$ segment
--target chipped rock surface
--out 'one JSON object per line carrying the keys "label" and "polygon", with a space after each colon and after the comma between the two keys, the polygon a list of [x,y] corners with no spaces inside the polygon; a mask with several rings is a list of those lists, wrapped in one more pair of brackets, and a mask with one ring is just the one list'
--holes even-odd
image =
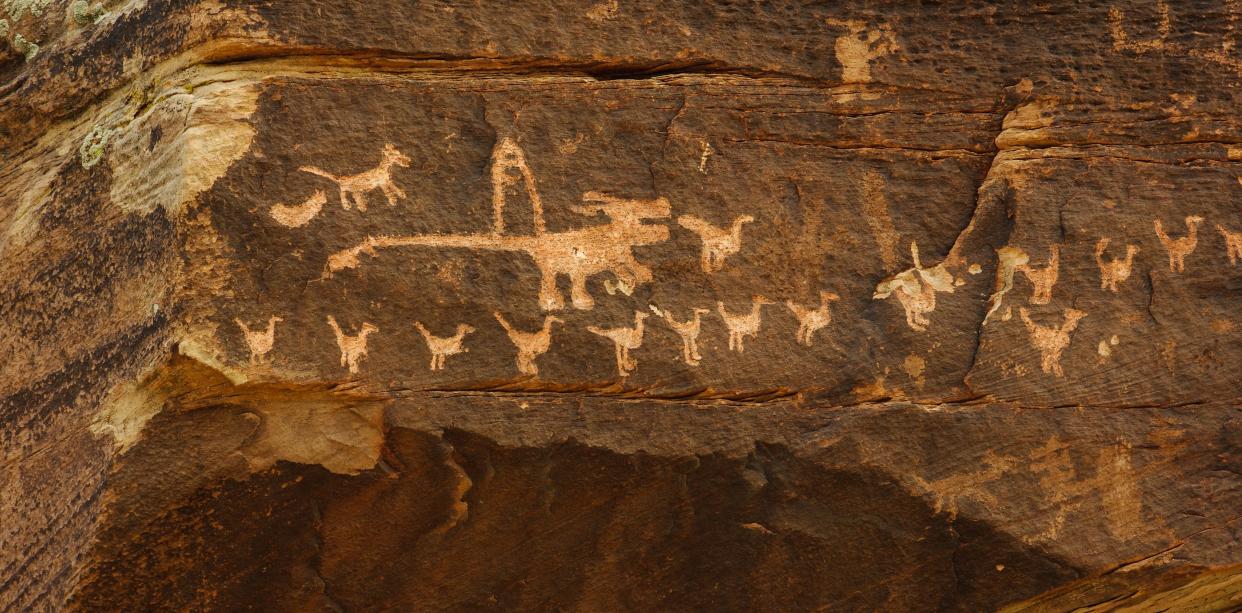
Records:
{"label": "chipped rock surface", "polygon": [[0,383],[0,610],[786,610],[1235,610],[1242,606],[1242,180],[1242,4],[1106,0],[919,5],[903,2],[556,0],[483,4],[360,0],[3,0],[0,4]]}

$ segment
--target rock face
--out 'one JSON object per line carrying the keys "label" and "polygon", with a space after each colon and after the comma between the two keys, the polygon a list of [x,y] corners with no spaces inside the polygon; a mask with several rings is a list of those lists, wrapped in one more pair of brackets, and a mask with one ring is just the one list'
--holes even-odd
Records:
{"label": "rock face", "polygon": [[0,14],[0,554],[0,605],[6,610],[951,610],[1235,610],[1242,606],[1242,121],[1242,4],[1130,0],[923,6],[905,2],[664,2],[624,0],[462,4],[397,1],[5,0]]}

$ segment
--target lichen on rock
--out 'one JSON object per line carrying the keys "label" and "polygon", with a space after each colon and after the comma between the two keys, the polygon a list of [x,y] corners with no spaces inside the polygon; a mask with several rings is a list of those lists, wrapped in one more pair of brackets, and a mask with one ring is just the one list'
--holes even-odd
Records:
{"label": "lichen on rock", "polygon": [[109,141],[114,130],[98,124],[88,134],[82,142],[79,148],[79,160],[83,167],[89,169],[96,165],[103,157]]}

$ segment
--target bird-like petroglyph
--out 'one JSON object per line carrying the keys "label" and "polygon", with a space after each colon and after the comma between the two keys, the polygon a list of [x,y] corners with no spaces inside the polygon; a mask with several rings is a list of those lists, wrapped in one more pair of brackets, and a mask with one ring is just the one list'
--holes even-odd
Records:
{"label": "bird-like petroglyph", "polygon": [[282,225],[293,228],[304,226],[317,216],[326,202],[326,194],[322,191],[318,191],[300,205],[292,205],[276,204],[271,207],[270,214],[273,219]]}
{"label": "bird-like petroglyph", "polygon": [[1045,327],[1034,322],[1025,307],[1019,307],[1019,314],[1030,335],[1033,346],[1041,352],[1041,370],[1047,374],[1053,374],[1058,377],[1064,377],[1064,372],[1060,363],[1061,356],[1070,343],[1072,333],[1086,313],[1076,309],[1065,309],[1064,314],[1064,321],[1060,327]]}
{"label": "bird-like petroglyph", "polygon": [[895,294],[905,311],[907,323],[911,329],[921,332],[925,331],[930,323],[926,316],[936,308],[936,292],[940,291],[954,293],[954,279],[947,270],[944,262],[932,267],[924,268],[921,263],[916,242],[911,242],[911,251],[914,267],[891,277],[878,284],[873,299],[885,299]]}
{"label": "bird-like petroglyph", "polygon": [[1100,271],[1101,282],[1100,289],[1108,289],[1113,292],[1118,292],[1117,285],[1125,281],[1131,275],[1134,256],[1141,251],[1137,245],[1127,245],[1125,258],[1106,260],[1103,256],[1110,242],[1110,238],[1104,237],[1097,242],[1095,250],[1095,258]]}
{"label": "bird-like petroglyph", "polygon": [[[605,216],[607,223],[553,233],[543,230],[540,199],[530,198],[536,214],[535,234],[531,235],[503,235],[504,190],[500,188],[493,200],[495,215],[492,232],[479,234],[440,234],[382,237],[369,237],[360,244],[330,255],[325,275],[360,265],[359,254],[366,253],[374,256],[377,248],[411,247],[416,246],[492,251],[522,252],[531,257],[541,273],[538,304],[545,310],[564,309],[564,300],[557,286],[557,278],[562,274],[569,278],[572,305],[577,309],[591,310],[595,301],[587,290],[587,280],[596,274],[611,273],[615,280],[614,286],[625,293],[654,279],[651,269],[637,261],[633,252],[634,247],[659,243],[667,240],[670,234],[667,226],[648,222],[668,219],[672,208],[665,198],[650,200],[627,199],[595,191],[583,193],[583,204],[569,207],[572,212],[585,216]],[[502,140],[493,159],[504,168],[522,168],[523,162],[511,141]],[[507,185],[509,174],[493,172],[493,178]],[[535,189],[532,178],[526,182],[528,189]],[[528,172],[520,172],[525,179]]]}
{"label": "bird-like petroglyph", "polygon": [[500,312],[496,311],[494,316],[506,332],[518,351],[516,360],[519,372],[523,374],[537,376],[539,371],[535,361],[539,356],[547,352],[551,345],[551,338],[552,326],[557,323],[564,323],[561,319],[553,315],[546,315],[541,329],[534,332],[529,332],[516,329]]}
{"label": "bird-like petroglyph", "polygon": [[248,346],[250,351],[252,364],[258,364],[263,358],[274,347],[275,329],[277,323],[283,321],[280,317],[273,315],[268,320],[266,329],[252,331],[239,317],[234,320],[241,330]]}
{"label": "bird-like petroglyph", "polygon": [[645,327],[643,322],[648,316],[647,312],[635,311],[634,320],[634,327],[630,328],[621,327],[617,328],[602,328],[588,325],[587,330],[594,334],[610,339],[614,343],[616,365],[620,376],[625,379],[637,366],[637,362],[630,356],[630,351],[638,348],[642,345]]}
{"label": "bird-like petroglyph", "polygon": [[299,170],[324,177],[338,184],[342,207],[348,211],[351,207],[351,200],[358,210],[363,212],[367,211],[366,193],[380,188],[390,205],[395,205],[397,200],[407,196],[395,183],[392,176],[392,168],[396,166],[409,167],[411,159],[391,144],[387,144],[383,147],[380,165],[370,170],[356,174],[339,176],[313,166],[303,166]]}
{"label": "bird-like petroglyph", "polygon": [[415,321],[414,325],[424,339],[431,354],[429,369],[433,371],[443,370],[448,356],[469,352],[468,348],[462,347],[465,336],[475,331],[473,326],[463,323],[457,325],[454,336],[440,337],[433,335],[421,322]]}
{"label": "bird-like petroglyph", "polygon": [[678,321],[668,312],[660,309],[654,305],[650,305],[651,310],[660,317],[681,337],[683,345],[683,361],[690,366],[698,366],[702,358],[697,348],[697,339],[701,330],[701,315],[709,313],[709,309],[695,308],[691,309],[691,318],[684,322]]}
{"label": "bird-like petroglyph", "polygon": [[722,301],[717,301],[717,309],[729,332],[728,350],[744,353],[744,342],[746,337],[753,337],[758,334],[762,321],[761,308],[765,305],[774,303],[763,296],[753,296],[751,310],[746,313],[739,315],[730,314]]}
{"label": "bird-like petroglyph", "polygon": [[1168,252],[1170,272],[1183,272],[1185,267],[1185,257],[1194,251],[1197,245],[1197,233],[1198,227],[1204,220],[1199,216],[1186,216],[1185,221],[1188,230],[1185,236],[1177,238],[1171,238],[1165,232],[1159,219],[1154,220],[1154,226],[1157,236]]}
{"label": "bird-like petroglyph", "polygon": [[1215,226],[1226,242],[1226,248],[1229,261],[1231,265],[1236,265],[1239,260],[1242,260],[1242,232],[1233,232],[1218,224]]}
{"label": "bird-like petroglyph", "polygon": [[1049,247],[1049,258],[1044,267],[1040,268],[1033,267],[1026,263],[1020,265],[1015,268],[1024,274],[1033,286],[1033,292],[1030,300],[1031,304],[1048,304],[1051,300],[1053,288],[1058,280],[1059,270],[1060,251],[1061,245],[1054,244]]}
{"label": "bird-like petroglyph", "polygon": [[754,218],[748,214],[735,218],[729,228],[719,228],[702,219],[692,215],[682,215],[677,218],[677,223],[681,226],[698,234],[702,242],[701,261],[702,269],[706,274],[722,270],[726,257],[740,252],[742,241],[741,231],[744,224],[753,222]]}
{"label": "bird-like petroglyph", "polygon": [[792,301],[786,301],[786,306],[794,315],[799,322],[799,327],[796,333],[797,342],[806,346],[812,346],[814,333],[828,325],[832,322],[829,302],[839,300],[839,295],[829,291],[820,291],[820,305],[816,308],[810,308],[799,305]]}
{"label": "bird-like petroglyph", "polygon": [[370,334],[380,331],[377,327],[369,323],[363,323],[356,334],[351,336],[344,333],[333,316],[329,315],[326,321],[333,331],[341,354],[340,366],[347,366],[350,373],[357,373],[359,369],[358,362],[367,356],[367,338]]}

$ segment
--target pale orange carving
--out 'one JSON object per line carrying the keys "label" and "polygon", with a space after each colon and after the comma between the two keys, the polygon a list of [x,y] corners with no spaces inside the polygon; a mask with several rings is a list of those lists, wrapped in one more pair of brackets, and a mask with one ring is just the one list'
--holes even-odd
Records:
{"label": "pale orange carving", "polygon": [[954,293],[954,279],[947,270],[944,262],[933,267],[924,268],[920,261],[916,242],[911,242],[911,250],[914,267],[887,279],[877,286],[873,299],[884,299],[895,294],[905,311],[908,326],[915,331],[925,331],[930,322],[925,315],[935,310],[936,305],[935,293],[939,291]]}
{"label": "pale orange carving", "polygon": [[637,362],[631,356],[629,352],[642,346],[645,327],[644,320],[649,315],[641,311],[635,311],[634,328],[602,328],[588,325],[587,330],[597,335],[610,339],[614,344],[616,362],[619,375],[624,378],[637,367]]}
{"label": "pale orange carving", "polygon": [[279,223],[288,227],[301,227],[310,222],[321,210],[326,201],[326,194],[322,191],[318,191],[300,205],[291,205],[277,204],[273,205],[270,211],[271,217]]}
{"label": "pale orange carving", "polygon": [[324,177],[337,183],[339,187],[341,204],[344,209],[349,210],[351,199],[359,211],[367,211],[365,194],[376,189],[381,189],[389,204],[395,206],[397,199],[406,197],[405,193],[395,185],[391,173],[393,166],[409,167],[411,159],[391,144],[386,144],[382,151],[382,160],[378,167],[358,174],[339,176],[313,166],[303,166],[299,170]]}
{"label": "pale orange carving", "polygon": [[1242,232],[1232,232],[1217,223],[1216,227],[1226,242],[1227,254],[1231,265],[1236,265],[1239,260],[1242,260]]}
{"label": "pale orange carving", "polygon": [[497,311],[493,315],[505,330],[518,351],[517,358],[517,366],[520,373],[530,375],[538,375],[538,368],[535,362],[536,358],[550,349],[552,327],[554,323],[564,323],[560,318],[552,315],[545,316],[542,329],[535,332],[528,332],[516,329]]}
{"label": "pale orange carving", "polygon": [[1197,247],[1197,228],[1204,221],[1202,217],[1196,216],[1189,216],[1184,219],[1188,229],[1187,236],[1176,238],[1170,238],[1165,232],[1159,219],[1154,221],[1154,226],[1157,236],[1168,252],[1170,272],[1183,272],[1185,267],[1185,258]]}
{"label": "pale orange carving", "polygon": [[352,336],[344,334],[333,316],[328,315],[327,322],[334,332],[338,346],[341,352],[341,365],[349,368],[350,373],[357,373],[359,369],[358,365],[359,361],[367,356],[367,338],[370,334],[380,331],[377,327],[369,323],[363,323],[356,335]]}
{"label": "pale orange carving", "polygon": [[1110,242],[1110,238],[1104,237],[1097,242],[1095,250],[1095,256],[1101,277],[1100,289],[1108,289],[1114,292],[1118,292],[1117,285],[1125,281],[1131,275],[1134,256],[1142,250],[1136,245],[1126,245],[1126,255],[1124,259],[1117,259],[1105,260],[1103,256]]}
{"label": "pale orange carving", "polygon": [[741,235],[742,225],[753,222],[754,218],[748,214],[735,218],[729,228],[719,228],[693,215],[682,215],[677,218],[677,223],[683,227],[698,234],[702,240],[701,265],[704,272],[709,273],[721,270],[727,257],[741,251]]}
{"label": "pale orange carving", "polygon": [[761,309],[763,305],[773,304],[773,302],[762,296],[753,296],[752,305],[750,312],[740,315],[729,314],[722,301],[717,301],[717,309],[729,332],[729,350],[744,354],[744,341],[747,336],[754,337],[759,333],[762,320]]}
{"label": "pale orange carving", "polygon": [[265,330],[251,330],[239,317],[234,320],[243,333],[251,354],[251,364],[258,364],[266,354],[270,352],[274,344],[275,324],[284,320],[280,317],[272,315],[269,319]]}
{"label": "pale orange carving", "polygon": [[1021,318],[1028,330],[1032,343],[1041,353],[1041,367],[1044,373],[1053,374],[1058,377],[1064,376],[1064,372],[1060,364],[1060,359],[1064,351],[1070,344],[1071,335],[1078,325],[1079,321],[1088,314],[1076,309],[1068,309],[1064,311],[1064,321],[1062,325],[1056,328],[1041,326],[1030,319],[1028,311],[1025,307],[1019,307],[1019,313]]}
{"label": "pale orange carving", "polygon": [[468,348],[463,347],[463,341],[465,336],[475,331],[474,327],[464,323],[457,325],[455,335],[448,337],[439,337],[434,335],[420,322],[416,321],[414,325],[424,339],[431,353],[430,370],[444,370],[446,357],[468,352]]}
{"label": "pale orange carving", "polygon": [[1027,264],[1021,264],[1016,269],[1024,274],[1034,287],[1032,297],[1030,301],[1033,304],[1048,304],[1051,300],[1052,291],[1058,279],[1060,244],[1054,244],[1049,247],[1050,254],[1047,264],[1042,268],[1035,268]]}
{"label": "pale orange carving", "polygon": [[791,301],[786,301],[787,308],[792,312],[799,322],[799,327],[796,333],[797,342],[806,346],[811,346],[815,332],[831,324],[831,313],[829,303],[840,299],[836,293],[827,291],[819,291],[820,303],[818,308],[809,308],[801,306]]}
{"label": "pale orange carving", "polygon": [[701,328],[701,315],[711,312],[707,309],[695,308],[691,310],[691,319],[684,322],[678,321],[669,313],[651,305],[651,310],[659,316],[681,337],[683,344],[683,361],[690,366],[698,366],[702,358],[698,350],[697,341]]}

